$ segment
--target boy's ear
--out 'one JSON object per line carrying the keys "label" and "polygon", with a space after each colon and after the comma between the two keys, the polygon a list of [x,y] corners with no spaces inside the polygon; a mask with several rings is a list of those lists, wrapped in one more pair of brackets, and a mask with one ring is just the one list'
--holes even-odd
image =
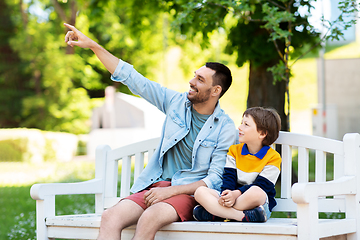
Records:
{"label": "boy's ear", "polygon": [[264,139],[267,135],[267,130],[266,132],[262,131],[261,130],[259,137],[260,139]]}

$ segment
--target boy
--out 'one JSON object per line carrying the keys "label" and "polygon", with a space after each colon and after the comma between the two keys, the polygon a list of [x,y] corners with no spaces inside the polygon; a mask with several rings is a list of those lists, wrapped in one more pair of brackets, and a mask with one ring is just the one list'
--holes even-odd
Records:
{"label": "boy", "polygon": [[276,204],[275,198],[275,184],[280,172],[281,157],[275,150],[269,147],[278,137],[281,125],[281,121],[277,112],[272,109],[267,109],[260,107],[248,108],[244,113],[242,122],[239,128],[239,140],[240,144],[230,146],[227,157],[221,190],[221,194],[214,190],[204,187],[199,187],[194,194],[196,201],[201,204],[194,208],[193,213],[195,220],[202,221],[222,221],[226,220],[248,222],[265,222],[270,217],[271,211]]}

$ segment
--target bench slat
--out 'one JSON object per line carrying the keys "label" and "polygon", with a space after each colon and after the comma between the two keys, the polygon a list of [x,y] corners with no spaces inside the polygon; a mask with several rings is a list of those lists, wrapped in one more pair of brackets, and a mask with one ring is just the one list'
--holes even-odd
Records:
{"label": "bench slat", "polygon": [[281,198],[291,198],[291,186],[292,161],[292,151],[290,146],[284,144],[281,149],[282,155],[281,153],[282,158],[281,169]]}
{"label": "bench slat", "polygon": [[309,181],[309,149],[303,147],[299,147],[298,150],[298,182],[303,182],[305,183]]}
{"label": "bench slat", "polygon": [[316,150],[315,159],[315,182],[325,182],[326,180],[326,153],[322,151],[318,150]]}
{"label": "bench slat", "polygon": [[[131,169],[131,156],[125,156],[127,157],[123,157],[122,160],[121,180],[120,197],[125,197],[130,195],[130,187]],[[117,177],[117,172],[116,175]]]}
{"label": "bench slat", "polygon": [[144,161],[145,157],[143,152],[140,152],[135,154],[135,160],[136,158],[134,169],[134,183],[135,181],[138,177],[144,168]]}

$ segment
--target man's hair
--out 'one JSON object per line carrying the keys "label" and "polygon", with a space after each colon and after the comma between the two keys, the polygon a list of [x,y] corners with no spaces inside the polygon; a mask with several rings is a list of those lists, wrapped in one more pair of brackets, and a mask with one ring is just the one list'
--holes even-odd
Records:
{"label": "man's hair", "polygon": [[215,71],[214,75],[212,76],[213,80],[213,86],[218,85],[220,85],[222,89],[222,90],[219,97],[220,99],[227,90],[228,90],[231,85],[232,81],[232,77],[231,72],[229,68],[223,64],[216,62],[207,62],[205,66]]}
{"label": "man's hair", "polygon": [[253,119],[256,125],[257,131],[267,135],[266,136],[263,140],[262,144],[265,145],[269,145],[273,144],[278,137],[279,136],[279,132],[281,128],[281,119],[279,115],[276,110],[269,108],[258,107],[254,107],[246,110],[243,114],[243,116],[248,116],[250,115]]}

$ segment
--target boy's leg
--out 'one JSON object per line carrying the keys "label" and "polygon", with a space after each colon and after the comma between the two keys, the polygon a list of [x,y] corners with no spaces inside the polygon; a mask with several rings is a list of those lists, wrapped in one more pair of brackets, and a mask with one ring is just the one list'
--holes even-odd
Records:
{"label": "boy's leg", "polygon": [[[239,221],[244,217],[243,213],[233,208],[225,207],[219,204],[218,200],[220,197],[218,192],[212,189],[210,189],[206,187],[199,187],[196,191],[194,195],[195,196],[195,200],[203,206],[208,212],[214,216],[213,221],[219,221],[219,220],[215,218],[218,217],[224,219],[233,219]],[[204,221],[203,219],[200,220]]]}
{"label": "boy's leg", "polygon": [[98,240],[106,240],[110,239],[115,240],[121,240],[121,232],[123,229],[136,223],[141,215],[144,211],[142,207],[141,207],[136,203],[130,200],[124,199],[112,207],[104,211],[101,218],[101,222]]}
{"label": "boy's leg", "polygon": [[259,206],[264,204],[267,198],[267,195],[260,187],[256,186],[252,186],[246,191],[238,197],[233,207],[234,208],[241,211],[246,210],[252,209]]}
{"label": "boy's leg", "polygon": [[267,195],[260,187],[256,186],[252,186],[243,194],[238,197],[233,207],[241,212],[242,217],[241,221],[246,222],[266,222],[270,216],[268,209],[268,204]]}
{"label": "boy's leg", "polygon": [[[251,217],[251,219],[260,218],[263,214],[265,212],[262,206],[265,202],[267,198],[266,194],[260,187],[254,186],[250,188],[236,200],[234,207],[225,207],[219,204],[218,201],[219,197],[218,193],[214,190],[203,187],[198,188],[195,193],[195,199],[210,213],[215,216],[222,217],[220,218],[230,219],[238,221],[246,220],[245,215],[258,215],[260,216]],[[259,209],[254,209],[255,207],[259,207]],[[248,211],[243,212],[247,209]]]}
{"label": "boy's leg", "polygon": [[198,187],[194,194],[195,200],[200,204],[204,206],[204,204],[206,205],[210,198],[213,202],[214,200],[218,201],[219,197],[219,193],[215,190],[204,186]]}

